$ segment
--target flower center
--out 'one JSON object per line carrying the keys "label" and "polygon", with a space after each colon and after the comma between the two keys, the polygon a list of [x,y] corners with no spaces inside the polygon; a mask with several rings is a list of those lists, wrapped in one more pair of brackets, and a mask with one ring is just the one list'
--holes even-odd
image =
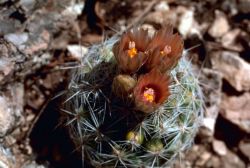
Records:
{"label": "flower center", "polygon": [[155,93],[154,89],[150,88],[148,88],[146,87],[143,93],[143,99],[148,102],[152,103],[155,99]]}
{"label": "flower center", "polygon": [[171,46],[167,45],[166,45],[162,51],[160,51],[161,56],[164,56],[170,53],[171,53]]}
{"label": "flower center", "polygon": [[135,47],[135,42],[134,41],[130,41],[129,44],[128,56],[129,54],[130,58],[133,58],[137,53],[137,49]]}

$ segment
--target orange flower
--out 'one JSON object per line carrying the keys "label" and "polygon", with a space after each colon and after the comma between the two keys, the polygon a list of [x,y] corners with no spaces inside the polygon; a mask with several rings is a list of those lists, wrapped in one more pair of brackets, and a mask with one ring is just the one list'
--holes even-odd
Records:
{"label": "orange flower", "polygon": [[154,68],[157,67],[161,72],[165,72],[176,66],[176,65],[182,54],[183,48],[183,41],[181,37],[177,34],[173,34],[173,30],[172,26],[168,25],[167,26],[163,28],[156,33],[148,46],[148,50],[151,50],[152,52],[145,65],[146,70],[149,71]]}
{"label": "orange flower", "polygon": [[146,74],[139,77],[137,84],[134,89],[134,95],[136,108],[146,113],[148,113],[152,112],[158,108],[161,104],[165,102],[170,93],[168,88],[169,82],[169,78],[166,74],[162,74],[159,70],[155,69],[152,70],[152,71]]}
{"label": "orange flower", "polygon": [[114,55],[116,59],[117,63],[119,67],[123,72],[131,74],[134,73],[139,70],[140,67],[146,62],[148,55],[146,51],[147,47],[149,43],[150,39],[148,35],[148,31],[147,30],[139,29],[133,29],[133,31],[130,31],[124,34],[121,38],[121,40],[116,43],[113,48]]}

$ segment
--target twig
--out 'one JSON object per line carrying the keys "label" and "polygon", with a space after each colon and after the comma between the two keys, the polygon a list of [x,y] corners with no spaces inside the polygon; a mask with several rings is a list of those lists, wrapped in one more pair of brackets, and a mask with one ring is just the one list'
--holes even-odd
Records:
{"label": "twig", "polygon": [[[142,15],[140,15],[137,17],[127,26],[126,30],[131,29],[134,25],[138,24],[138,22],[142,21],[145,17],[156,4],[158,1],[159,0],[152,0],[150,3],[141,14]],[[122,30],[121,33],[123,32]]]}

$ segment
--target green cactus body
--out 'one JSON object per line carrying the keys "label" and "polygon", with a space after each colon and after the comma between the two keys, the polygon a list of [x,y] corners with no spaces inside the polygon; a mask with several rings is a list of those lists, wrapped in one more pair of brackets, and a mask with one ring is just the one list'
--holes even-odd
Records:
{"label": "green cactus body", "polygon": [[82,152],[83,160],[88,162],[95,167],[165,167],[170,165],[173,159],[177,157],[182,152],[191,146],[201,120],[203,112],[203,103],[201,90],[197,78],[193,75],[191,64],[183,55],[176,67],[169,72],[171,81],[169,86],[170,94],[167,100],[158,108],[153,112],[146,115],[134,108],[131,98],[116,97],[112,91],[112,83],[114,78],[120,73],[112,51],[113,45],[117,42],[118,38],[114,37],[101,44],[92,46],[89,50],[88,54],[84,56],[80,67],[75,70],[68,88],[68,93],[62,111],[64,111],[68,120],[66,124],[69,128],[72,138],[76,143],[77,148]]}

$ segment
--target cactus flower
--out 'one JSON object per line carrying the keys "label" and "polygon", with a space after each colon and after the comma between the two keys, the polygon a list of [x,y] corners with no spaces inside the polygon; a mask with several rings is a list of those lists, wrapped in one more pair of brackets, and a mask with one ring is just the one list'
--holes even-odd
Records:
{"label": "cactus flower", "polygon": [[168,25],[157,32],[153,37],[149,45],[148,44],[148,49],[152,52],[150,56],[145,64],[145,69],[148,71],[156,67],[162,72],[165,72],[172,69],[174,67],[175,67],[179,60],[182,54],[183,48],[183,41],[181,37],[177,34],[173,34],[173,28],[169,25]]}
{"label": "cactus flower", "polygon": [[146,50],[150,40],[150,38],[148,35],[148,31],[143,29],[133,29],[133,31],[130,31],[124,34],[121,38],[121,40],[116,43],[113,48],[114,55],[116,59],[118,66],[124,73],[128,73],[130,74],[134,73],[139,70],[139,69],[146,61],[148,56],[148,52]]}
{"label": "cactus flower", "polygon": [[137,109],[142,111],[146,113],[149,113],[153,111],[162,104],[166,100],[169,95],[169,91],[168,87],[169,83],[169,78],[166,74],[162,74],[159,70],[155,69],[154,68],[151,72],[146,74],[139,77],[138,82],[134,89],[135,104]]}

